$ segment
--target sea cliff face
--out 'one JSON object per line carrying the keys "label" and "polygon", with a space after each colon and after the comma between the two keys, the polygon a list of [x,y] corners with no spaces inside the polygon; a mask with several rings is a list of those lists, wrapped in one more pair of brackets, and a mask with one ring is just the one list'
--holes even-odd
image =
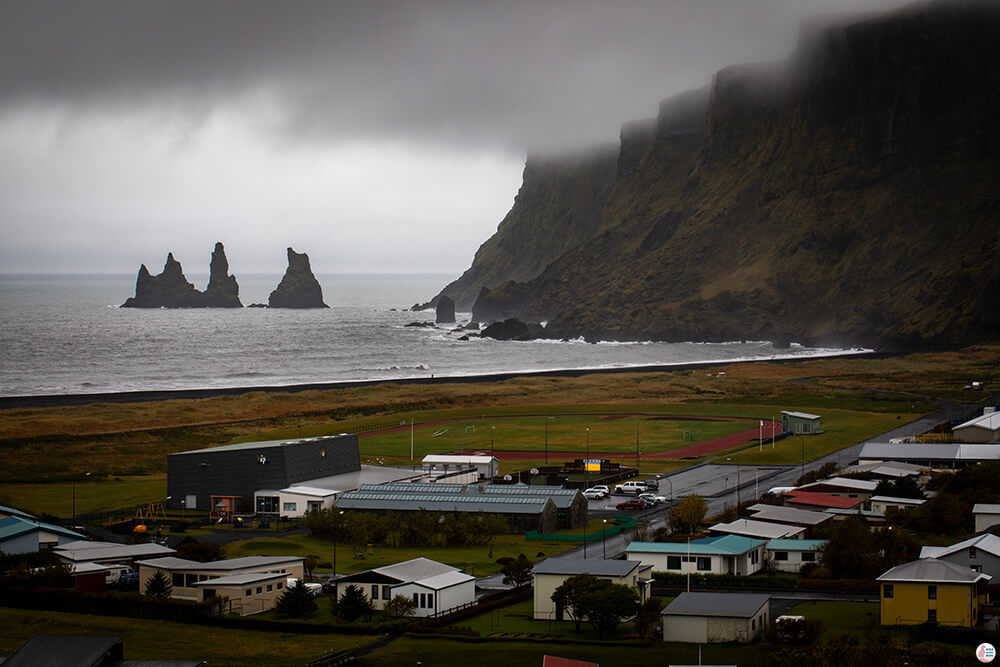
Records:
{"label": "sea cliff face", "polygon": [[[691,340],[767,339],[818,344],[897,346],[965,343],[998,338],[1000,326],[1000,178],[1000,102],[1000,4],[968,1],[925,3],[857,23],[804,29],[798,53],[787,63],[730,67],[717,73],[710,86],[664,101],[657,119],[626,124],[611,168],[605,152],[587,168],[528,170],[514,206],[463,277],[443,290],[461,305],[475,292],[473,320],[549,320],[548,335],[624,339]],[[566,197],[587,190],[589,197]]]}

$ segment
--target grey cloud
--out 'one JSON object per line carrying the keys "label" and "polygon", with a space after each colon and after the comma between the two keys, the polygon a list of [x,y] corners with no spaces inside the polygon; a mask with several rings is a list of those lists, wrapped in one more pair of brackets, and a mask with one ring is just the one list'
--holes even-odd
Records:
{"label": "grey cloud", "polygon": [[259,122],[285,139],[330,140],[383,138],[482,145],[521,150],[612,140],[620,123],[653,113],[662,97],[705,83],[717,68],[743,61],[784,57],[794,45],[799,22],[820,13],[897,6],[900,0],[634,0],[616,3],[594,0],[482,1],[275,2],[262,0],[69,2],[14,0],[0,4],[0,105],[8,108],[55,107],[71,113],[169,113],[200,117],[219,107],[252,107],[264,100],[277,115]]}

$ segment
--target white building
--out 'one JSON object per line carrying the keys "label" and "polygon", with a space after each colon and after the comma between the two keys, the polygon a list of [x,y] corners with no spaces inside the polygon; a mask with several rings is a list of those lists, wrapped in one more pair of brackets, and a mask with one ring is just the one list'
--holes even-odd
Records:
{"label": "white building", "polygon": [[457,568],[422,557],[406,561],[343,577],[336,581],[337,588],[336,596],[342,596],[347,585],[354,585],[360,588],[375,610],[382,610],[387,602],[397,595],[402,595],[413,600],[417,604],[413,616],[422,617],[434,616],[475,604],[475,578],[462,572]]}
{"label": "white building", "polygon": [[904,498],[887,496],[872,496],[869,500],[869,511],[874,515],[884,517],[888,509],[892,508],[901,510],[910,509],[926,502],[924,499]]}
{"label": "white building", "polygon": [[649,598],[652,567],[634,560],[614,560],[571,558],[548,558],[534,565],[534,593],[533,618],[541,620],[568,620],[568,611],[553,601],[552,596],[556,589],[568,578],[582,574],[589,574],[599,579],[626,586],[636,591],[640,604]]}
{"label": "white building", "polygon": [[984,414],[968,421],[953,428],[953,432],[958,442],[979,443],[995,443],[1000,442],[1000,412],[996,412],[994,408],[990,407],[985,409]]}
{"label": "white building", "polygon": [[422,460],[423,472],[432,476],[452,473],[471,468],[476,468],[480,478],[490,479],[499,473],[499,461],[495,457],[486,455],[427,455]]}
{"label": "white building", "polygon": [[1000,504],[975,504],[973,508],[973,512],[975,520],[975,529],[976,533],[985,531],[997,525],[1000,525]]}
{"label": "white building", "polygon": [[725,535],[684,542],[632,542],[626,549],[627,558],[651,567],[654,572],[751,575],[760,570],[764,560],[765,541],[734,535]]}
{"label": "white building", "polygon": [[737,642],[748,643],[766,630],[769,614],[769,596],[764,594],[734,593],[683,592],[661,612],[663,631],[663,641],[694,643],[716,643]]}
{"label": "white building", "polygon": [[278,491],[280,516],[294,518],[303,517],[307,511],[325,509],[334,506],[339,491],[306,486],[293,486]]}
{"label": "white building", "polygon": [[798,572],[803,565],[818,562],[820,553],[826,544],[826,540],[796,539],[777,539],[767,542],[766,552],[769,563],[777,570],[788,572]]}

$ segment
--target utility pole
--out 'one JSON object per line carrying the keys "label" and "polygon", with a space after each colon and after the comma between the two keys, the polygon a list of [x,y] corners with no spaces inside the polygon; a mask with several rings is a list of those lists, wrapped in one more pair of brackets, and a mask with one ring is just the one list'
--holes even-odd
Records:
{"label": "utility pole", "polygon": [[640,463],[639,440],[639,420],[640,419],[636,418],[636,468],[638,472],[640,468]]}
{"label": "utility pole", "polygon": [[410,455],[411,465],[414,459],[414,422],[411,416],[411,440]]}
{"label": "utility pole", "polygon": [[[588,482],[589,477],[588,473],[589,451],[589,426],[586,429],[586,449],[584,463],[584,489],[588,488],[589,483]],[[585,520],[583,540],[584,544],[584,559],[587,559],[587,544],[589,516],[589,505],[585,516]]]}

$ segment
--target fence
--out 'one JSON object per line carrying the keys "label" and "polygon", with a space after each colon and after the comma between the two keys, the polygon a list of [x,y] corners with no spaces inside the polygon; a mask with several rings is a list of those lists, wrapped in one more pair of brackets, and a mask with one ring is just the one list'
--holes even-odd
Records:
{"label": "fence", "polygon": [[350,433],[357,434],[366,433],[376,431],[400,428],[407,425],[403,420],[399,422],[386,422],[358,427],[350,430]]}
{"label": "fence", "polygon": [[604,529],[598,532],[574,534],[560,533],[541,533],[537,531],[529,531],[525,536],[527,540],[564,542],[591,542],[604,539],[634,528],[638,521],[633,517],[621,515],[617,515],[613,518],[620,523],[612,527]]}

